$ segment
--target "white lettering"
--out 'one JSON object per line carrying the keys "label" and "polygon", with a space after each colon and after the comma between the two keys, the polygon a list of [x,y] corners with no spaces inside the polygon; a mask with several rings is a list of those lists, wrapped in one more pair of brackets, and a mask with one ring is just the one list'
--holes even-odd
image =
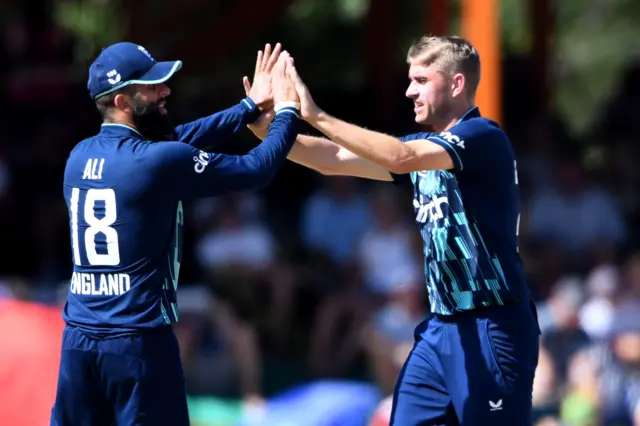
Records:
{"label": "white lettering", "polygon": [[194,157],[193,158],[196,164],[194,165],[194,169],[196,173],[203,173],[210,160],[210,154],[203,151],[200,151],[199,155]]}
{"label": "white lettering", "polygon": [[461,139],[456,135],[451,133],[451,132],[446,131],[439,134],[440,137],[450,143],[456,145],[461,148],[465,150],[465,141]]}
{"label": "white lettering", "polygon": [[115,274],[95,274],[74,272],[71,279],[70,286],[70,292],[74,294],[94,296],[119,296],[129,291],[131,287],[131,283],[129,274],[113,273]]}
{"label": "white lettering", "polygon": [[442,207],[443,204],[448,204],[448,197],[437,197],[434,195],[428,203],[424,203],[421,196],[421,200],[414,199],[413,204],[416,211],[416,221],[419,223],[433,222],[438,220],[444,218]]}
{"label": "white lettering", "polygon": [[102,173],[104,165],[105,159],[103,158],[97,159],[99,158],[92,158],[88,159],[84,169],[82,179],[85,180],[98,180],[102,179]]}

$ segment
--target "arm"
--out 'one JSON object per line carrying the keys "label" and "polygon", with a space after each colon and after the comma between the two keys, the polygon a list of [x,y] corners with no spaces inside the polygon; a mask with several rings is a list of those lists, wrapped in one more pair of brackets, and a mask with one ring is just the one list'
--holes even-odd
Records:
{"label": "arm", "polygon": [[365,129],[333,117],[323,112],[310,123],[332,140],[349,151],[390,171],[397,174],[406,174],[414,171],[433,170],[446,170],[454,168],[453,160],[446,149],[429,139],[416,140],[405,143],[394,137],[381,133]]}
{"label": "arm", "polygon": [[204,150],[211,148],[215,142],[223,141],[239,131],[243,126],[256,120],[260,116],[260,110],[269,109],[273,104],[271,73],[281,53],[281,45],[277,44],[272,51],[271,44],[266,44],[264,51],[259,51],[257,57],[254,78],[254,85],[246,91],[247,97],[235,106],[215,114],[175,128],[179,141],[188,143],[196,148]]}
{"label": "arm", "polygon": [[237,133],[246,125],[256,120],[260,114],[260,110],[251,98],[247,97],[236,105],[227,109],[214,114],[176,127],[175,130],[179,140],[199,149],[205,150],[212,149],[215,144],[226,141],[232,136]]}
{"label": "arm", "polygon": [[158,153],[155,172],[159,177],[159,191],[164,195],[168,195],[174,199],[181,200],[218,195],[237,190],[257,189],[268,186],[278,170],[284,162],[295,140],[298,122],[297,111],[291,107],[278,112],[263,143],[243,156],[235,156],[219,154],[210,154],[180,142],[167,142],[151,145]]}
{"label": "arm", "polygon": [[300,98],[302,117],[308,122],[336,143],[357,156],[370,161],[397,175],[426,170],[445,170],[453,168],[454,164],[446,149],[438,144],[426,139],[421,139],[404,143],[400,140],[391,136],[365,129],[348,123],[331,116],[319,108],[314,102],[308,89],[298,74],[294,65],[291,60],[288,69],[288,74],[294,82]]}
{"label": "arm", "polygon": [[[326,175],[336,175],[351,176],[383,181],[393,181],[392,175],[385,169],[370,161],[363,159],[325,138],[302,135],[299,135],[287,158],[291,161]],[[265,139],[268,120],[263,114],[256,123],[248,126],[251,131],[261,140]]]}
{"label": "arm", "polygon": [[317,171],[325,175],[342,175],[359,177],[382,181],[394,181],[389,171],[374,163],[356,155],[344,148],[327,139],[303,135],[299,135],[293,148],[289,154],[288,159],[294,162]]}

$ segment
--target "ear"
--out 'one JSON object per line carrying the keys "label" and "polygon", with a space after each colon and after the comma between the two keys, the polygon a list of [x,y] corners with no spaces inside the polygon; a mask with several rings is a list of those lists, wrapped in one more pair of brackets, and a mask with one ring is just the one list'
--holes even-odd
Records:
{"label": "ear", "polygon": [[125,93],[118,93],[114,99],[113,97],[113,103],[116,108],[129,114],[133,114],[133,104],[131,101],[131,96]]}
{"label": "ear", "polygon": [[452,76],[451,82],[451,93],[452,97],[457,97],[463,95],[465,90],[466,81],[464,75],[461,73],[457,73]]}

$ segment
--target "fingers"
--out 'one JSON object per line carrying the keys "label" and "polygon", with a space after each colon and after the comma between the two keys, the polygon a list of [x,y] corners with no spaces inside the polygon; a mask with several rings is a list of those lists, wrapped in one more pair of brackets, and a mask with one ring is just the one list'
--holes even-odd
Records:
{"label": "fingers", "polygon": [[251,88],[251,84],[248,77],[244,75],[243,80],[243,85],[245,92],[246,96],[250,96],[249,95]]}
{"label": "fingers", "polygon": [[296,84],[296,86],[300,85],[304,85],[299,75],[298,74],[294,64],[293,58],[289,57],[288,59],[287,57],[287,74],[290,79]]}
{"label": "fingers", "polygon": [[265,71],[266,70],[267,62],[270,60],[272,48],[270,44],[268,42],[265,46],[263,56],[262,58],[261,71]]}
{"label": "fingers", "polygon": [[263,53],[260,49],[257,54],[257,56],[255,68],[254,75],[258,74],[261,71],[263,59]]}
{"label": "fingers", "polygon": [[270,56],[268,57],[265,56],[267,62],[264,70],[269,73],[273,68],[275,64],[280,56],[282,49],[282,45],[279,43],[277,43]]}
{"label": "fingers", "polygon": [[289,58],[290,57],[287,51],[283,51],[279,56],[273,68],[272,74],[278,74],[283,77],[285,76],[285,65],[288,57]]}

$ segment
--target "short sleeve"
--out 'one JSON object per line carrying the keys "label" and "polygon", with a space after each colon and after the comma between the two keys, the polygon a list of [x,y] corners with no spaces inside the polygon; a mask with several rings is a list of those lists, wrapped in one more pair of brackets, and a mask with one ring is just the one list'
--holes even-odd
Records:
{"label": "short sleeve", "polygon": [[[436,134],[432,132],[419,132],[397,138],[403,143],[408,141],[417,140],[422,140],[427,139],[431,136]],[[394,184],[402,184],[410,181],[410,173],[402,174],[397,174],[390,172],[393,179]]]}
{"label": "short sleeve", "polygon": [[509,167],[509,172],[513,167],[514,155],[509,141],[504,132],[494,123],[483,118],[479,118],[461,122],[444,132],[430,136],[426,139],[443,147],[450,154],[456,172],[471,172],[506,171],[505,167]]}

